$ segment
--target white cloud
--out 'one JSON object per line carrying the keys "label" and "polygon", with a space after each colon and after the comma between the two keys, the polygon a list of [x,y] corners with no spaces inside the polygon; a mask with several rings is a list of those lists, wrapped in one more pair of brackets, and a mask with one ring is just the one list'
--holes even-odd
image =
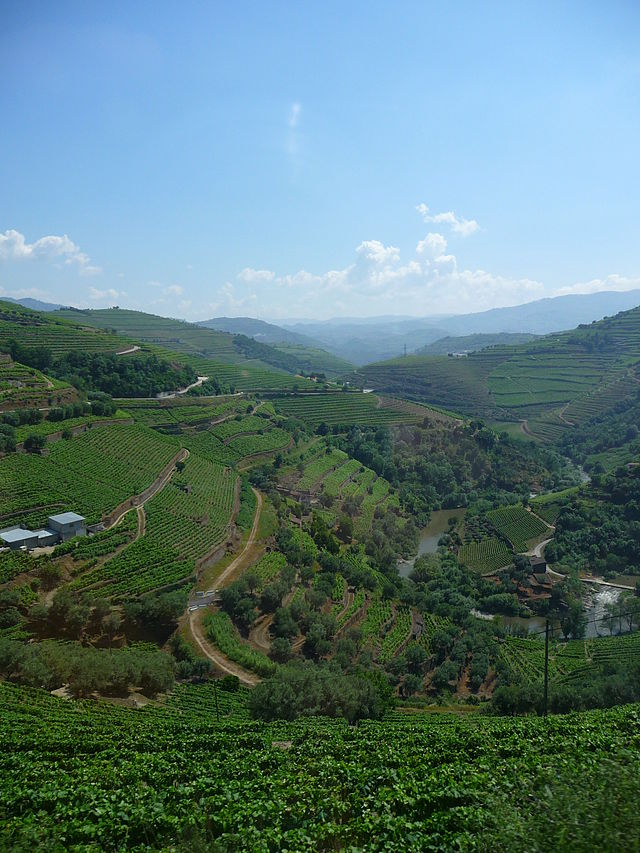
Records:
{"label": "white cloud", "polygon": [[179,296],[183,294],[183,286],[176,284],[172,284],[165,289],[165,293],[171,295],[175,295]]}
{"label": "white cloud", "polygon": [[293,102],[290,107],[287,119],[287,126],[286,137],[284,143],[284,150],[291,160],[292,164],[296,170],[299,166],[298,156],[300,145],[300,138],[299,127],[302,108],[300,102]]}
{"label": "white cloud", "polygon": [[443,235],[439,233],[429,232],[424,239],[418,242],[416,246],[416,252],[419,254],[425,254],[429,257],[435,259],[443,256],[447,248],[447,241]]}
{"label": "white cloud", "polygon": [[263,269],[255,269],[247,267],[242,270],[238,273],[237,278],[247,283],[269,282],[275,279],[275,273],[269,270]]}
{"label": "white cloud", "polygon": [[36,287],[28,288],[24,288],[16,290],[6,290],[0,286],[0,296],[8,296],[15,299],[26,298],[34,298],[47,301],[53,301],[54,297],[48,292]]}
{"label": "white cloud", "polygon": [[612,274],[603,279],[594,279],[587,282],[582,282],[572,285],[559,288],[552,294],[556,296],[575,294],[588,294],[603,291],[626,291],[640,289],[640,277],[627,277],[616,274]]}
{"label": "white cloud", "polygon": [[[364,240],[356,247],[353,262],[342,268],[316,273],[303,269],[287,274],[278,274],[271,270],[246,268],[238,275],[236,289],[228,283],[218,291],[217,310],[238,312],[242,307],[244,313],[252,309],[262,316],[277,316],[325,318],[346,312],[370,315],[411,311],[415,316],[443,313],[464,313],[501,305],[513,305],[544,295],[543,284],[529,279],[510,279],[482,270],[459,269],[456,256],[447,252],[448,246],[446,238],[438,232],[430,232],[416,244],[414,256],[404,259],[399,248],[374,239]],[[287,288],[287,296],[283,299],[281,288]]]}
{"label": "white cloud", "polygon": [[386,246],[378,240],[368,240],[362,242],[356,249],[356,253],[363,256],[377,264],[383,264],[397,262],[399,259],[399,249],[393,246]]}
{"label": "white cloud", "polygon": [[24,235],[17,230],[11,229],[0,234],[0,260],[13,260],[20,261],[36,259],[56,260],[61,258],[66,265],[76,265],[81,275],[95,275],[102,272],[101,268],[92,264],[88,255],[80,250],[78,246],[66,235],[59,236],[55,235],[44,236],[32,243],[28,243]]}
{"label": "white cloud", "polygon": [[294,102],[291,106],[289,114],[288,124],[291,129],[295,129],[297,127],[300,117],[301,110],[301,106],[299,102]]}
{"label": "white cloud", "polygon": [[104,300],[108,298],[112,300],[118,299],[119,295],[118,291],[112,288],[103,290],[100,290],[90,286],[88,293],[89,293],[89,298],[93,301],[97,301]]}
{"label": "white cloud", "polygon": [[454,232],[459,234],[464,237],[478,231],[480,227],[477,221],[473,219],[469,220],[457,217],[453,211],[442,212],[435,214],[431,214],[427,205],[421,202],[416,208],[421,215],[425,223],[444,224],[449,225]]}

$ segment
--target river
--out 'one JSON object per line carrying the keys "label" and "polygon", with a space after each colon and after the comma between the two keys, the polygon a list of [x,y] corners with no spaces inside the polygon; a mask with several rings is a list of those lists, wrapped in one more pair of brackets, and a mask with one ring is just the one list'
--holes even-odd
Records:
{"label": "river", "polygon": [[[585,636],[589,639],[599,636],[609,636],[611,632],[601,620],[605,614],[605,608],[607,604],[616,602],[623,591],[618,588],[605,586],[593,583],[593,588],[586,590],[584,600],[587,623]],[[524,628],[530,634],[540,633],[545,631],[545,616],[533,616],[529,618],[496,615],[494,618],[500,622],[505,628],[512,627]],[[553,635],[557,637],[562,635],[559,621],[553,621]],[[481,618],[488,618],[490,614],[483,614],[479,613],[475,614]],[[614,635],[618,630],[614,628]]]}
{"label": "river", "polygon": [[416,556],[408,560],[399,560],[398,567],[400,576],[407,578],[413,569],[416,559],[421,556],[437,552],[438,542],[443,534],[447,532],[449,528],[448,522],[449,518],[456,518],[458,523],[463,519],[466,512],[464,508],[451,509],[439,510],[432,512],[429,523],[421,532]]}

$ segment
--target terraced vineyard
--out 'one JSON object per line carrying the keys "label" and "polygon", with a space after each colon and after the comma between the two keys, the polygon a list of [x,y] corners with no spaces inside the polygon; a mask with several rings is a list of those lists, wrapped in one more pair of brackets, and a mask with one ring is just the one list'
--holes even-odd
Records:
{"label": "terraced vineyard", "polygon": [[[552,642],[549,659],[549,682],[568,684],[579,681],[588,681],[597,666],[628,664],[637,664],[640,660],[640,631],[625,635],[612,637],[603,637],[586,640],[574,640],[564,643]],[[508,637],[500,643],[500,657],[513,671],[519,673],[526,681],[541,684],[544,674],[544,638],[527,638],[521,639]]]}
{"label": "terraced vineyard", "polygon": [[44,347],[51,351],[54,356],[76,351],[113,353],[128,347],[130,343],[127,339],[107,331],[88,327],[75,317],[64,320],[59,312],[54,315],[49,313],[35,312],[20,305],[0,300],[0,349],[7,351],[8,344],[14,338],[27,347]]}
{"label": "terraced vineyard", "polygon": [[[251,418],[252,421],[259,421],[259,428],[264,431],[260,433],[243,432],[242,421],[226,422],[210,429],[192,434],[181,435],[181,443],[192,451],[207,459],[231,466],[236,466],[253,456],[274,453],[287,447],[291,441],[290,434],[281,429],[271,426],[269,420]],[[219,432],[221,427],[225,427],[228,422],[234,424],[229,437],[223,438],[225,431]]]}
{"label": "terraced vineyard", "polygon": [[286,559],[282,553],[274,551],[266,554],[255,564],[251,568],[251,573],[257,575],[260,583],[258,589],[261,589],[278,576],[287,563]]}
{"label": "terraced vineyard", "polygon": [[453,411],[472,414],[491,411],[495,405],[489,394],[487,383],[492,364],[466,358],[454,359],[443,356],[408,356],[365,366],[360,369],[366,383],[379,391],[428,403]]}
{"label": "terraced vineyard", "polygon": [[147,518],[145,535],[98,568],[88,572],[72,583],[75,589],[99,588],[101,596],[118,597],[137,595],[182,581],[193,574],[197,561],[214,551],[225,539],[232,514],[237,475],[228,469],[192,454],[187,460],[182,471],[174,474],[172,480],[145,505]]}
{"label": "terraced vineyard", "polygon": [[240,401],[236,398],[212,402],[206,398],[193,400],[182,398],[178,398],[167,401],[143,400],[121,400],[117,401],[122,408],[139,423],[154,427],[173,427],[184,424],[200,424],[234,414],[240,405],[246,407],[246,401]]}
{"label": "terraced vineyard", "polygon": [[59,402],[71,402],[77,398],[77,391],[66,383],[56,379],[51,379],[35,369],[11,360],[8,354],[0,353],[0,410],[6,410],[20,408],[41,408],[49,405],[50,401]]}
{"label": "terraced vineyard", "polygon": [[466,543],[459,548],[458,555],[458,560],[473,571],[484,573],[494,572],[510,564],[513,558],[513,554],[501,539],[494,537],[476,542]]}
{"label": "terraced vineyard", "polygon": [[313,426],[324,423],[329,426],[340,425],[375,425],[416,422],[420,417],[401,405],[396,406],[388,400],[383,408],[377,396],[370,393],[339,392],[280,398],[276,402],[277,409],[285,415],[298,418]]}
{"label": "terraced vineyard", "polygon": [[52,511],[72,507],[92,523],[126,499],[145,490],[171,461],[179,450],[179,444],[173,439],[159,434],[142,426],[123,423],[119,425],[96,427],[70,440],[52,444],[48,455],[12,454],[0,459],[0,504],[2,515],[1,522],[41,526]]}
{"label": "terraced vineyard", "polygon": [[304,472],[297,484],[298,488],[304,490],[308,490],[318,485],[331,471],[344,463],[348,458],[347,454],[340,450],[336,449],[330,449],[311,462],[305,465]]}
{"label": "terraced vineyard", "polygon": [[549,524],[554,524],[557,517],[560,511],[578,492],[577,487],[559,492],[539,496],[531,500],[532,510],[545,521]]}
{"label": "terraced vineyard", "polygon": [[127,413],[119,410],[109,417],[86,415],[59,421],[54,421],[44,420],[37,424],[31,425],[25,425],[15,428],[15,438],[17,443],[23,443],[28,436],[38,435],[46,438],[66,430],[74,431],[80,427],[86,427],[91,428],[105,422],[109,422],[113,420],[129,420]]}
{"label": "terraced vineyard", "polygon": [[487,517],[498,532],[504,536],[510,541],[517,552],[522,552],[526,551],[531,541],[536,539],[548,532],[549,528],[540,519],[520,505],[515,505],[500,508],[487,513]]}
{"label": "terraced vineyard", "polygon": [[120,309],[69,310],[64,309],[55,313],[60,316],[99,329],[115,328],[118,333],[132,340],[159,345],[175,351],[198,354],[220,359],[236,359],[237,355],[233,345],[232,336],[225,333],[203,328],[180,320],[176,320],[142,312],[118,308]]}
{"label": "terraced vineyard", "polygon": [[181,321],[124,309],[100,309],[98,310],[71,311],[65,310],[56,312],[56,316],[73,319],[97,330],[116,329],[131,340],[142,343],[145,351],[152,352],[164,359],[175,361],[178,353],[180,362],[189,365],[200,375],[216,378],[223,387],[239,391],[314,389],[314,384],[308,380],[279,370],[264,362],[246,358],[234,345],[233,335]]}
{"label": "terraced vineyard", "polygon": [[399,605],[396,609],[394,622],[392,628],[384,636],[380,644],[380,651],[378,659],[383,664],[389,661],[393,656],[397,654],[400,647],[404,643],[409,639],[412,628],[412,618],[410,608]]}
{"label": "terraced vineyard", "polygon": [[100,702],[71,703],[38,691],[0,684],[0,773],[3,810],[0,847],[19,850],[34,844],[46,849],[164,850],[183,842],[192,847],[194,834],[212,849],[265,850],[359,849],[392,851],[463,848],[470,850],[636,849],[640,843],[635,804],[640,794],[640,714],[637,706],[544,719],[390,714],[383,722],[365,721],[353,729],[343,721],[318,718],[292,723],[261,724],[244,720],[232,695],[217,691],[224,718],[217,725],[210,685],[180,688],[167,701],[167,706],[136,711]]}
{"label": "terraced vineyard", "polygon": [[412,356],[365,366],[361,370],[366,382],[381,391],[393,393],[471,415],[503,420],[526,419],[529,431],[543,440],[554,441],[573,425],[607,409],[637,390],[636,368],[640,359],[640,307],[573,331],[550,335],[521,345],[497,346],[471,353],[467,358],[451,358],[440,356]]}

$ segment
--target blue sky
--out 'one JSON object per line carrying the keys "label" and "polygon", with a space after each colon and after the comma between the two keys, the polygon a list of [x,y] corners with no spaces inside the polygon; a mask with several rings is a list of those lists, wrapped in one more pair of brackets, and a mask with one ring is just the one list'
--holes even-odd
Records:
{"label": "blue sky", "polygon": [[21,3],[3,0],[0,33],[2,128],[0,132],[0,293],[98,307],[116,304],[189,319],[244,315],[274,318],[463,313],[562,293],[640,287],[640,52],[640,5],[636,2],[469,3],[283,2],[243,3]]}

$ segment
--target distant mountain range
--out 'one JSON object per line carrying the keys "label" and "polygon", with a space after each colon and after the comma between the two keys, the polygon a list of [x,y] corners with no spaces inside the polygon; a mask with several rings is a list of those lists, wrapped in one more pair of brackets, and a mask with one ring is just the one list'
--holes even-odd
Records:
{"label": "distant mountain range", "polygon": [[[355,364],[360,365],[403,355],[405,351],[410,354],[446,337],[511,333],[540,335],[567,330],[640,305],[640,289],[626,292],[607,291],[584,295],[572,295],[542,299],[515,307],[491,309],[483,312],[458,315],[438,315],[420,318],[401,317],[337,318],[321,322],[311,321],[283,322],[278,325],[248,318],[219,318],[205,322],[209,327],[246,335],[270,343],[284,342],[286,334],[296,334],[296,343],[322,348]],[[452,349],[468,349],[448,341],[446,346]],[[487,340],[486,346],[496,342]]]}
{"label": "distant mountain range", "polygon": [[308,335],[299,333],[261,320],[247,317],[230,318],[226,317],[221,317],[198,322],[197,325],[208,328],[233,334],[242,334],[253,338],[261,343],[272,344],[284,343],[291,344],[299,344],[305,346],[323,347],[321,343]]}
{"label": "distant mountain range", "polygon": [[67,307],[60,304],[41,301],[36,299],[28,298],[16,299],[6,296],[2,296],[1,299],[5,301],[15,303],[36,311],[51,312]]}
{"label": "distant mountain range", "polygon": [[442,355],[468,353],[492,346],[503,345],[514,345],[528,342],[537,336],[526,333],[507,333],[479,334],[460,336],[448,336],[440,339],[417,350],[415,354]]}
{"label": "distant mountain range", "polygon": [[[457,315],[436,315],[419,318],[400,316],[364,318],[336,318],[326,321],[305,321],[274,323],[247,317],[219,317],[197,323],[201,327],[254,338],[257,342],[274,346],[283,345],[325,350],[353,364],[362,365],[416,352],[463,351],[494,344],[497,340],[479,338],[473,343],[451,340],[432,348],[433,344],[442,340],[481,335],[521,334],[542,335],[574,328],[640,305],[640,289],[625,292],[607,291],[542,299],[514,307],[492,309],[482,312]],[[15,299],[3,298],[35,310],[51,312],[60,309],[61,305],[28,298]]]}

